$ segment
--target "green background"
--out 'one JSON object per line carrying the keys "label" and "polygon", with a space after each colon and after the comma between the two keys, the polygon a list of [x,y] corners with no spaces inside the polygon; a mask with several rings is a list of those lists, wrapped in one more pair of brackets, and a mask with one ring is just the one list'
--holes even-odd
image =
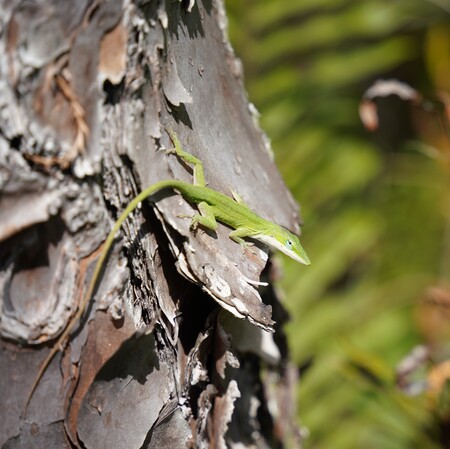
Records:
{"label": "green background", "polygon": [[[230,38],[238,56],[242,59],[249,98],[261,112],[261,126],[271,139],[276,160],[285,181],[302,207],[302,242],[313,263],[307,268],[283,258],[285,303],[293,319],[288,329],[292,358],[302,371],[298,392],[299,422],[310,432],[304,448],[336,449],[369,448],[385,449],[449,447],[450,406],[445,388],[431,393],[425,383],[432,369],[449,358],[450,304],[435,306],[433,293],[437,290],[445,300],[449,277],[450,208],[449,173],[450,138],[443,104],[439,102],[438,92],[450,94],[450,1],[288,0],[226,0]],[[376,99],[381,124],[373,134],[365,129],[357,113],[364,91],[377,80],[393,78],[406,82],[423,94],[427,101],[416,106],[393,97]],[[396,385],[396,369],[417,345],[428,345],[431,357],[417,368],[409,380],[418,393],[410,396]]]}

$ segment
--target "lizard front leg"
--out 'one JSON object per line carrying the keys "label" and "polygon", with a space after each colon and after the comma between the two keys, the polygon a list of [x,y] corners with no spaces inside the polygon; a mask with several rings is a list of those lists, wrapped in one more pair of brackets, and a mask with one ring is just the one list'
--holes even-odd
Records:
{"label": "lizard front leg", "polygon": [[252,243],[245,241],[244,238],[248,237],[252,237],[252,233],[246,228],[241,227],[236,229],[229,234],[229,238],[238,243],[243,247],[246,248],[252,245]]}

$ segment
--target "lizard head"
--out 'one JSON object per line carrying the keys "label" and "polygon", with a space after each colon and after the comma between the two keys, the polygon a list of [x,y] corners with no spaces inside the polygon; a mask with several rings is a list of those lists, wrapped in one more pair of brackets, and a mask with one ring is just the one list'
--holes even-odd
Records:
{"label": "lizard head", "polygon": [[297,261],[308,266],[310,264],[310,260],[300,242],[298,237],[289,231],[279,226],[276,227],[272,229],[267,233],[258,235],[257,239],[265,243],[271,247],[280,251]]}

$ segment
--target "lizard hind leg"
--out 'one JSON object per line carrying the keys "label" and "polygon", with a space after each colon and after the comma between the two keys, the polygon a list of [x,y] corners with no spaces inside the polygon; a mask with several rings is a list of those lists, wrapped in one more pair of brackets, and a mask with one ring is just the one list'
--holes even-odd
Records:
{"label": "lizard hind leg", "polygon": [[218,226],[213,210],[209,204],[205,202],[200,202],[198,206],[199,213],[196,214],[192,217],[191,226],[192,229],[196,229],[199,224],[205,228],[210,229],[208,230],[216,231]]}
{"label": "lizard hind leg", "polygon": [[167,128],[167,131],[174,145],[174,149],[168,149],[166,153],[174,153],[181,159],[187,163],[193,165],[193,169],[194,185],[198,186],[205,187],[206,185],[203,166],[202,162],[197,158],[191,154],[182,149],[181,144],[177,136],[173,130]]}

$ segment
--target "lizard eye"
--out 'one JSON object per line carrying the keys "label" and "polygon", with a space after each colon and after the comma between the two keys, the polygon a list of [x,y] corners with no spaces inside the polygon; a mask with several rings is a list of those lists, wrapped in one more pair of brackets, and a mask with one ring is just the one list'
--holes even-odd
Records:
{"label": "lizard eye", "polygon": [[293,241],[289,239],[286,242],[285,246],[290,249],[292,249],[293,243]]}

